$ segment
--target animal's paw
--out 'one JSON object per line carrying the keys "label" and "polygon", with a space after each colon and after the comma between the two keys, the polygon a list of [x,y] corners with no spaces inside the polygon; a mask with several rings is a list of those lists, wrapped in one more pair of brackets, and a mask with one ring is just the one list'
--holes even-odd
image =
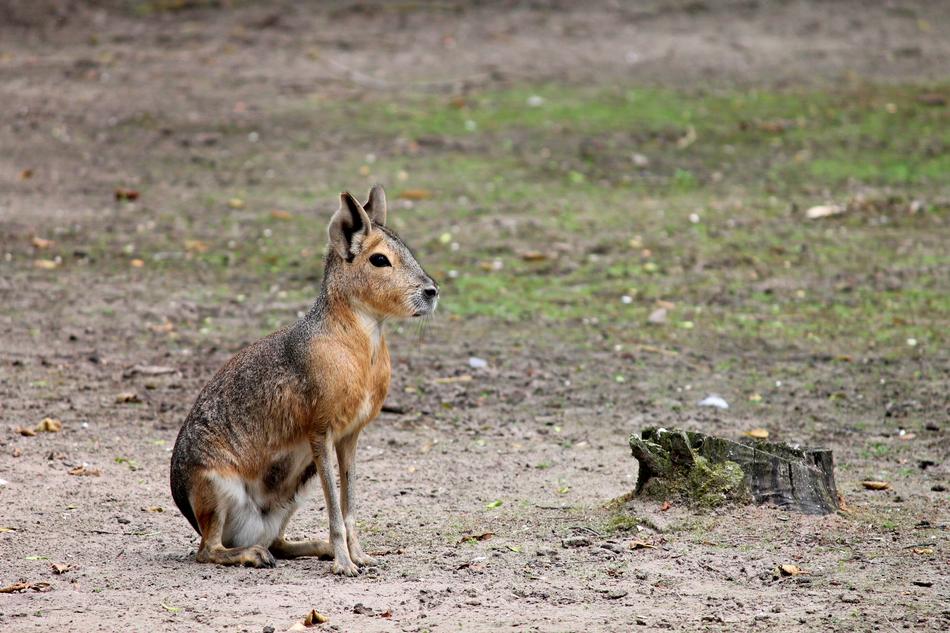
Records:
{"label": "animal's paw", "polygon": [[274,557],[268,549],[259,545],[248,547],[243,559],[243,565],[258,568],[272,568],[276,566],[276,561]]}
{"label": "animal's paw", "polygon": [[357,566],[362,567],[374,566],[378,564],[378,560],[362,552],[355,554],[355,555],[351,553],[351,559]]}
{"label": "animal's paw", "polygon": [[339,560],[334,560],[333,567],[333,573],[337,575],[356,576],[359,572],[358,567],[350,560],[341,561]]}

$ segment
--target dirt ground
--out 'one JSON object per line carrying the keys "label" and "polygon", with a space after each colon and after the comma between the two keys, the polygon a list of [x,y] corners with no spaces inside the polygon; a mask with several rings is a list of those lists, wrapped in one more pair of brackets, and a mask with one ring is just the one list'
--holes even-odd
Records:
{"label": "dirt ground", "polygon": [[[950,13],[944,3],[784,3],[736,2],[461,3],[237,3],[233,6],[159,11],[176,3],[0,3],[0,333],[0,584],[49,583],[0,597],[0,631],[93,631],[286,630],[313,608],[330,617],[321,629],[347,631],[946,630],[950,625],[950,549],[947,538],[950,357],[939,336],[929,348],[893,355],[858,345],[854,359],[835,351],[749,339],[616,343],[630,324],[608,324],[592,301],[589,318],[543,322],[453,311],[450,284],[445,309],[423,328],[394,326],[387,334],[395,363],[391,407],[363,436],[358,463],[364,544],[382,563],[356,578],[334,577],[326,560],[281,561],[275,570],[215,568],[193,562],[197,537],[173,505],[168,488],[169,455],[178,429],[201,386],[233,352],[294,317],[311,301],[334,190],[364,188],[372,163],[403,151],[404,137],[377,144],[372,121],[308,118],[306,108],[337,102],[393,104],[540,84],[581,88],[619,83],[673,89],[810,87],[818,90],[852,80],[945,85],[950,67]],[[605,504],[631,490],[637,476],[626,438],[644,425],[682,426],[735,438],[752,426],[769,426],[774,438],[834,448],[846,512],[824,518],[765,507],[720,509],[712,513],[637,498],[620,511]],[[462,201],[397,204],[401,230],[425,266],[447,267],[434,251],[443,232],[465,233]],[[934,245],[949,230],[944,216],[907,228],[935,250],[927,272],[949,293],[950,264]],[[290,524],[293,539],[326,533],[324,505],[318,493]],[[312,237],[284,235],[274,208],[313,214]],[[304,248],[298,260],[255,259],[255,248],[269,240]],[[695,401],[715,391],[739,402],[726,412],[698,407]],[[238,261],[225,272],[210,257],[229,239]],[[21,435],[46,417],[62,420],[62,432]],[[862,479],[894,478],[890,491],[865,491]],[[733,384],[755,379],[763,406]],[[781,564],[799,565],[806,575],[775,575]],[[134,190],[138,201],[114,201],[116,188]],[[587,238],[567,233],[565,250]],[[488,361],[484,369],[469,366],[472,355]]]}

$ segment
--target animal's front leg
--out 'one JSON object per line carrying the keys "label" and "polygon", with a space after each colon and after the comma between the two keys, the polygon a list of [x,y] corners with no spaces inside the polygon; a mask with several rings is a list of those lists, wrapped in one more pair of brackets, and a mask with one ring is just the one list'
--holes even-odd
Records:
{"label": "animal's front leg", "polygon": [[377,561],[364,552],[359,541],[355,516],[355,495],[354,490],[356,449],[358,440],[358,433],[354,433],[335,442],[340,474],[342,513],[345,526],[349,554],[353,562],[360,566],[375,565]]}
{"label": "animal's front leg", "polygon": [[358,569],[351,559],[348,551],[345,526],[340,506],[340,500],[337,489],[334,484],[332,463],[330,453],[332,447],[329,430],[324,437],[318,438],[313,442],[313,448],[314,458],[320,478],[326,502],[329,522],[330,544],[334,553],[333,573],[354,576],[358,574]]}

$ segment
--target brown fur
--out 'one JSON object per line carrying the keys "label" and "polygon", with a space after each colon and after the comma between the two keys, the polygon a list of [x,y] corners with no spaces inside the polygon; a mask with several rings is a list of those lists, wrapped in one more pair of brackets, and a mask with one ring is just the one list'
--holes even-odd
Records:
{"label": "brown fur", "polygon": [[[380,187],[374,187],[365,208],[347,194],[341,194],[341,207],[329,224],[330,245],[321,294],[305,318],[247,347],[229,360],[200,394],[177,439],[171,465],[172,492],[178,506],[202,537],[197,561],[231,565],[273,566],[275,557],[334,556],[334,573],[354,575],[358,566],[374,562],[363,551],[356,532],[353,488],[358,434],[378,415],[389,388],[391,367],[388,349],[380,329],[385,318],[430,314],[437,301],[437,288],[399,238],[382,224],[386,217],[385,195]],[[287,542],[282,535],[304,489],[315,474],[322,483],[330,522],[330,541]],[[333,481],[330,453],[336,452],[340,476],[339,496]],[[388,265],[380,265],[378,257],[384,256]]]}

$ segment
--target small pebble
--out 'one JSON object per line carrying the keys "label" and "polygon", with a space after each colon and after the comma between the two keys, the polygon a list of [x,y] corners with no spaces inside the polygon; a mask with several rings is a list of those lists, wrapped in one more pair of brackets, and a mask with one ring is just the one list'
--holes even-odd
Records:
{"label": "small pebble", "polygon": [[361,603],[357,603],[353,609],[353,613],[361,615],[374,615],[375,611],[373,608],[365,606]]}

